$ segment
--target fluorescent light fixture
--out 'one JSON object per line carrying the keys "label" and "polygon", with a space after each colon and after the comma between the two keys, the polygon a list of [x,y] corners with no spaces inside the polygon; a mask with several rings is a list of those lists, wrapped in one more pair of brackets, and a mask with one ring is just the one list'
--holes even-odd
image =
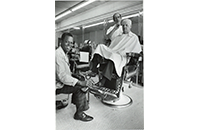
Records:
{"label": "fluorescent light fixture", "polygon": [[115,22],[113,20],[109,20],[108,23]]}
{"label": "fluorescent light fixture", "polygon": [[73,27],[73,29],[78,30],[81,28],[79,27]]}
{"label": "fluorescent light fixture", "polygon": [[143,15],[143,11],[138,13],[140,14],[138,15]]}
{"label": "fluorescent light fixture", "polygon": [[90,4],[95,1],[97,0],[89,0],[76,6],[69,10],[68,10],[65,12],[59,15],[54,19],[57,20],[75,11],[85,6]]}
{"label": "fluorescent light fixture", "polygon": [[71,13],[73,11],[69,10],[59,15],[54,19],[57,20]]}
{"label": "fluorescent light fixture", "polygon": [[85,2],[79,5],[78,5],[71,9],[73,11],[75,11],[85,6],[90,4],[95,1],[97,0],[89,0]]}
{"label": "fluorescent light fixture", "polygon": [[99,25],[104,23],[105,22],[100,22],[98,23],[93,24],[85,26],[83,27],[86,28],[87,28]]}
{"label": "fluorescent light fixture", "polygon": [[137,14],[134,14],[122,17],[122,19],[127,19],[128,18],[135,17],[139,16],[138,12]]}

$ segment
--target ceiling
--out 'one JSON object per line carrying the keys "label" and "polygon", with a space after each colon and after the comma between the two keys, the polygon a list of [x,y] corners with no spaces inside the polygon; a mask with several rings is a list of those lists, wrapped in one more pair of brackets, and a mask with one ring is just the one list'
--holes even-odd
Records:
{"label": "ceiling", "polygon": [[[77,1],[55,1],[55,16],[56,16],[65,11],[68,10],[74,6],[83,2],[85,1],[77,0],[79,1],[75,0]],[[56,21],[56,23],[58,23],[63,20],[71,17],[84,12],[91,9],[96,7],[97,6],[104,4],[109,1],[113,1],[111,0],[104,0],[98,1],[98,0],[86,6],[79,9],[74,12],[73,12],[70,14]]]}
{"label": "ceiling", "polygon": [[[98,6],[102,6],[108,3],[108,4],[121,1],[122,3],[122,0],[98,0],[80,9],[75,11],[68,15],[56,21],[56,24],[60,24],[63,21],[67,19],[69,19],[76,16],[76,15],[78,16],[82,13],[87,12],[89,10],[94,8]],[[55,1],[55,16],[56,16],[67,10],[80,3],[84,1],[78,0],[71,1],[73,0],[69,1],[59,0],[60,1]],[[89,32],[95,30],[103,29],[103,25],[100,25],[98,26],[86,29],[85,32]],[[130,1],[132,5],[142,4],[140,3],[143,2],[143,0],[128,0],[129,3]],[[80,33],[80,30],[73,30],[72,28],[73,33],[78,34]],[[138,22],[138,19],[134,18],[132,18],[130,19],[134,22]],[[111,14],[111,16],[110,19],[112,16]],[[125,2],[124,0],[123,2]],[[111,24],[110,22],[109,24]]]}
{"label": "ceiling", "polygon": [[[64,11],[74,6],[79,3],[83,2],[85,0],[55,0],[55,16]],[[106,2],[111,1],[115,2],[113,1],[124,1],[122,0],[98,0],[90,5],[93,5],[91,6],[87,6],[86,9],[93,8],[94,5],[98,5],[103,4]],[[123,0],[126,1],[130,1],[135,2],[142,1],[144,0]]]}
{"label": "ceiling", "polygon": [[69,8],[73,6],[74,6],[80,2],[81,1],[55,1],[55,16]]}

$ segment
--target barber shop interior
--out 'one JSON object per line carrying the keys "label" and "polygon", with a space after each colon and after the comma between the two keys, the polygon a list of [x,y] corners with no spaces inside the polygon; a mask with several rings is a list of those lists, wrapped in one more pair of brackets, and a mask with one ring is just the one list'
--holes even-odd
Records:
{"label": "barber shop interior", "polygon": [[56,73],[55,80],[55,114],[56,130],[127,130],[144,129],[144,97],[143,93],[144,89],[144,68],[143,64],[144,60],[143,19],[143,0],[133,0],[129,1],[115,0],[91,0],[83,1],[55,1],[55,69]]}

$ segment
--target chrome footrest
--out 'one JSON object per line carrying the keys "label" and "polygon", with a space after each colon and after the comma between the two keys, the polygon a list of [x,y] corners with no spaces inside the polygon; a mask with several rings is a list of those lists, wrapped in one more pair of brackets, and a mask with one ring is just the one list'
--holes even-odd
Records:
{"label": "chrome footrest", "polygon": [[120,92],[116,90],[112,90],[108,88],[95,86],[96,87],[91,87],[89,88],[89,92],[95,95],[96,95],[100,96],[103,100],[106,99],[113,100],[119,97],[116,95]]}

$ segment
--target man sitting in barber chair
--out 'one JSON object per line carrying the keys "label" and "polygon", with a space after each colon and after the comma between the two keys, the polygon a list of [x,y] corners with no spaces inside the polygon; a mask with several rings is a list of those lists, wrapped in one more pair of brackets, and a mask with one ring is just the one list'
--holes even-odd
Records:
{"label": "man sitting in barber chair", "polygon": [[[91,72],[87,74],[94,77],[98,72],[97,65],[100,64],[100,66],[99,68],[101,72],[102,77],[100,81],[97,84],[96,82],[96,86],[105,86],[105,82],[107,81],[111,81],[112,77],[113,77],[113,73],[115,73],[117,77],[121,77],[123,68],[126,64],[128,59],[127,58],[126,54],[131,52],[134,53],[139,53],[141,52],[141,48],[138,37],[133,33],[131,31],[132,23],[130,19],[123,19],[122,22],[123,34],[119,36],[112,40],[110,46],[108,47],[103,44],[99,44],[93,54],[92,58],[90,62],[90,68]],[[110,89],[113,89],[113,85],[112,87],[110,86],[109,85],[106,87],[111,87]],[[115,90],[118,88],[114,88]]]}

